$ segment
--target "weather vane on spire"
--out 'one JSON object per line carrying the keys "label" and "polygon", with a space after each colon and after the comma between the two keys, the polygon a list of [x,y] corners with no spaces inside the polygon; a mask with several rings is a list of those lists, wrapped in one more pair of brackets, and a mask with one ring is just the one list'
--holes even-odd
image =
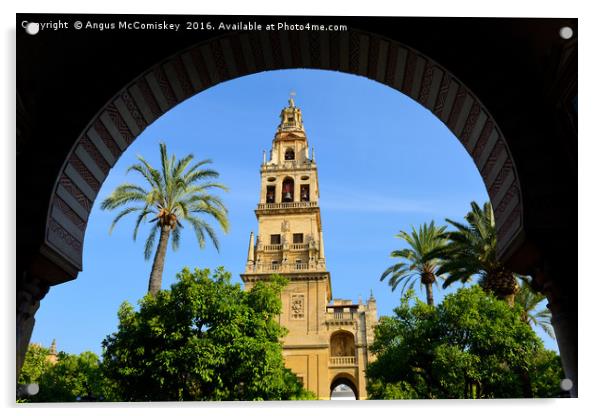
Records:
{"label": "weather vane on spire", "polygon": [[290,95],[289,100],[289,106],[291,107],[295,107],[295,103],[294,102],[293,97],[296,96],[296,92],[294,90],[290,90],[292,91],[288,94]]}

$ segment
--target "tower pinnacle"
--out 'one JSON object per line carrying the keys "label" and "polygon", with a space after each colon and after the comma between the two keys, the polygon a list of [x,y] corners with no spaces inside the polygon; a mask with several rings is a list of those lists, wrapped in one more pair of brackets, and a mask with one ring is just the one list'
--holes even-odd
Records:
{"label": "tower pinnacle", "polygon": [[289,105],[281,111],[280,118],[281,118],[281,122],[278,128],[278,133],[296,131],[305,133],[303,125],[301,111],[295,104],[293,97],[295,94],[294,90],[290,95],[288,102]]}

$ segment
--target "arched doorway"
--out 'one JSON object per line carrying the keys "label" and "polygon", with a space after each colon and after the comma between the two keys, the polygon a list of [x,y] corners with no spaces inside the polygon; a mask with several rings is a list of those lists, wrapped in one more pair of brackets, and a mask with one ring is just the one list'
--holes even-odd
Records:
{"label": "arched doorway", "polygon": [[[40,203],[47,208],[45,219],[33,219],[43,234],[31,260],[27,257],[28,269],[19,273],[17,300],[17,368],[31,334],[35,312],[50,285],[58,284],[75,278],[82,267],[82,243],[91,206],[110,168],[141,131],[171,108],[191,96],[223,81],[261,71],[284,68],[314,68],[335,70],[363,76],[389,86],[411,97],[434,113],[458,138],[474,160],[486,184],[495,212],[501,258],[508,259],[521,247],[521,261],[532,269],[550,301],[564,364],[570,368],[568,376],[576,380],[576,298],[564,303],[563,286],[558,278],[548,285],[550,276],[563,274],[553,270],[556,264],[551,258],[541,259],[541,249],[534,243],[523,248],[526,200],[533,206],[531,220],[554,217],[539,214],[555,204],[537,198],[537,180],[532,180],[531,196],[526,199],[514,160],[516,153],[529,151],[519,146],[512,152],[502,131],[493,117],[471,89],[445,68],[427,56],[393,39],[375,33],[352,29],[346,32],[310,34],[293,32],[280,36],[269,36],[264,33],[236,33],[205,41],[169,57],[144,72],[113,95],[87,123],[67,154],[49,155],[65,161],[57,175],[48,175],[55,179],[49,203]],[[506,126],[520,125],[510,116]],[[571,90],[558,92],[570,98]],[[541,150],[534,144],[534,155]],[[544,178],[546,170],[540,169]]]}
{"label": "arched doorway", "polygon": [[331,396],[330,395],[331,400],[359,400],[358,389],[354,377],[349,374],[345,373],[340,373],[335,376],[332,381],[330,386]]}

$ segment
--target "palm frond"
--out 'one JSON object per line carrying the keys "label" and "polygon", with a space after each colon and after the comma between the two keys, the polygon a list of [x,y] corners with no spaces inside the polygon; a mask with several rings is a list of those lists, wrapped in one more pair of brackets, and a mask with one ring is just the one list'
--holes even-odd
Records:
{"label": "palm frond", "polygon": [[171,235],[172,249],[173,251],[177,251],[179,247],[181,235],[180,231],[182,227],[181,226],[177,226],[172,230]]}
{"label": "palm frond", "polygon": [[439,259],[435,257],[431,257],[430,253],[441,248],[447,244],[447,240],[441,237],[445,230],[445,226],[441,227],[436,227],[434,221],[420,225],[417,230],[413,225],[409,233],[402,230],[395,236],[403,241],[410,247],[392,251],[390,255],[393,258],[403,259],[403,260],[391,266],[384,271],[380,278],[381,282],[388,277],[388,283],[394,292],[403,281],[401,292],[404,293],[409,287],[412,288],[422,272],[427,271],[437,277],[442,278],[443,276],[438,267],[439,263]]}
{"label": "palm frond", "polygon": [[156,211],[149,209],[149,205],[147,204],[141,211],[136,221],[133,233],[133,238],[134,242],[137,238],[137,234],[139,229],[139,227],[142,222],[147,216],[152,214],[152,213]]}
{"label": "palm frond", "polygon": [[167,153],[166,143],[160,142],[160,159],[161,163],[163,184],[166,190],[170,184],[171,174],[169,167],[169,157]]}
{"label": "palm frond", "polygon": [[167,226],[170,227],[172,249],[176,250],[179,246],[184,223],[191,224],[200,247],[204,247],[206,238],[210,239],[215,247],[219,250],[219,241],[217,233],[211,224],[203,219],[206,217],[216,222],[225,233],[229,230],[228,211],[222,199],[211,191],[218,190],[227,191],[227,187],[213,179],[220,177],[216,170],[206,167],[212,160],[206,159],[193,163],[193,155],[189,154],[178,160],[175,155],[168,155],[166,143],[160,143],[160,168],[156,169],[141,156],[137,155],[137,161],[127,169],[126,173],[138,173],[146,183],[145,185],[126,183],[119,185],[101,204],[102,209],[111,210],[120,207],[125,208],[114,218],[110,231],[120,219],[132,212],[138,212],[133,231],[134,240],[136,239],[141,226],[148,222],[151,226],[145,244],[144,255],[147,260],[151,257],[153,250],[156,246],[157,232]]}
{"label": "palm frond", "polygon": [[141,209],[140,207],[128,207],[120,212],[113,220],[109,229],[109,234],[111,234],[118,221],[125,216],[133,212],[137,211]]}
{"label": "palm frond", "polygon": [[184,171],[190,162],[193,160],[194,157],[191,153],[178,161],[173,167],[171,176],[175,178],[178,178],[182,176]]}
{"label": "palm frond", "polygon": [[520,305],[524,312],[526,321],[534,327],[538,326],[552,338],[555,339],[555,337],[551,323],[551,311],[544,305],[542,308],[542,303],[547,301],[545,295],[533,291],[530,280],[527,276],[521,279],[520,287],[515,299],[515,304]]}
{"label": "palm frond", "polygon": [[156,237],[157,231],[160,228],[157,226],[153,226],[146,241],[145,246],[144,254],[145,260],[149,260],[151,258]]}

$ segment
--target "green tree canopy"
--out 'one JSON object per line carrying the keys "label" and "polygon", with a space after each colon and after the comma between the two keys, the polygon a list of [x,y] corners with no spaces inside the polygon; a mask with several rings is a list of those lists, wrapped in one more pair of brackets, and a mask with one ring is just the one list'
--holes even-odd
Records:
{"label": "green tree canopy", "polygon": [[[367,366],[368,392],[371,398],[378,399],[441,398],[506,398],[523,397],[525,389],[522,373],[530,373],[530,390],[535,397],[552,397],[560,395],[561,369],[555,353],[544,350],[542,342],[528,325],[521,318],[521,309],[511,307],[505,302],[486,295],[480,286],[472,286],[446,296],[443,302],[435,308],[420,302],[410,290],[403,298],[393,317],[382,317],[376,328],[374,342],[371,349],[377,356],[376,360]],[[409,305],[411,298],[415,300],[414,306]]]}
{"label": "green tree canopy", "polygon": [[294,374],[284,367],[280,339],[286,332],[274,319],[281,311],[280,292],[288,282],[282,277],[273,275],[269,282],[258,282],[249,292],[231,283],[229,273],[219,267],[211,277],[209,270],[183,270],[169,290],[159,291],[155,297],[148,295],[141,300],[139,311],[135,311],[132,305],[126,302],[120,308],[118,330],[103,341],[105,375],[116,384],[120,400],[128,401],[231,400],[280,400],[312,397],[302,387]]}
{"label": "green tree canopy", "polygon": [[50,352],[50,350],[38,344],[30,344],[26,354],[25,358],[19,377],[18,384],[26,384],[37,383],[43,373],[45,373],[51,365],[52,365],[48,359]]}
{"label": "green tree canopy", "polygon": [[28,350],[19,381],[22,384],[38,383],[40,392],[23,400],[29,402],[61,402],[109,400],[112,398],[110,389],[103,378],[98,357],[94,353],[87,351],[78,355],[70,354],[61,351],[57,355],[55,364],[48,360],[49,350],[33,343]]}

